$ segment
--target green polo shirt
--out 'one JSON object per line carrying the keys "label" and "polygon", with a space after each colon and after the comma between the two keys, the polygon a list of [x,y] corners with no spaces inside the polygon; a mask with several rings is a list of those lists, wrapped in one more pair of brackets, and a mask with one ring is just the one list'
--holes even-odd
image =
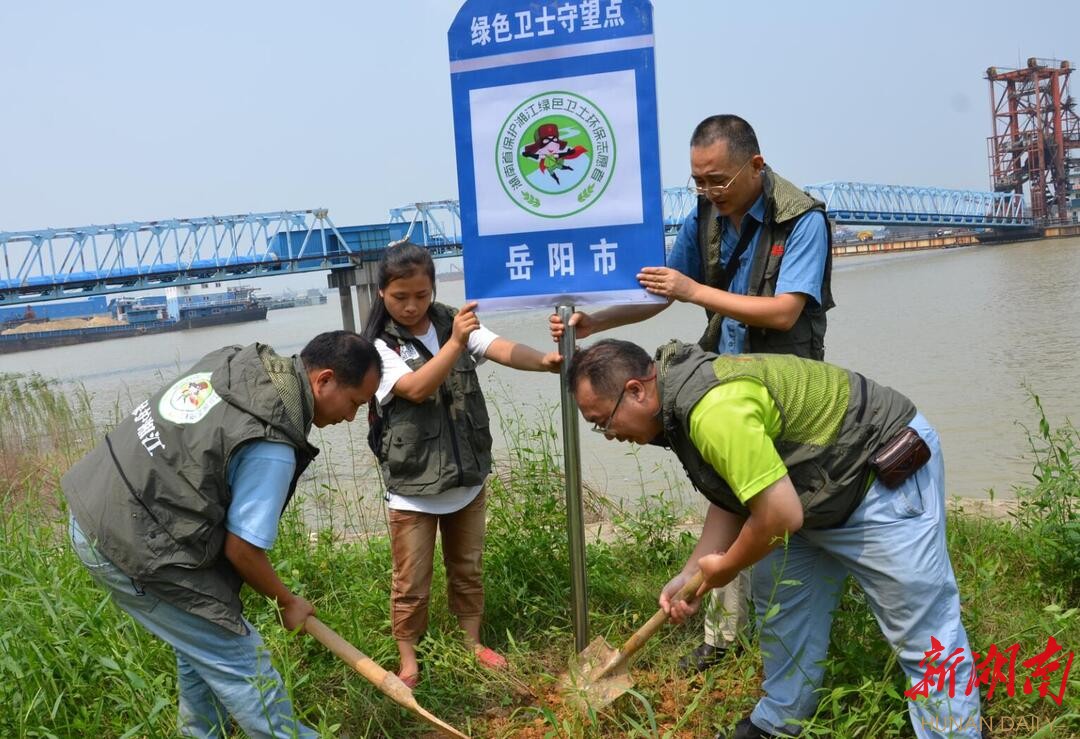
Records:
{"label": "green polo shirt", "polygon": [[690,439],[703,457],[729,485],[744,505],[755,495],[785,476],[788,471],[772,442],[781,432],[781,414],[765,386],[753,378],[738,378],[719,385],[708,391],[694,407],[689,417]]}

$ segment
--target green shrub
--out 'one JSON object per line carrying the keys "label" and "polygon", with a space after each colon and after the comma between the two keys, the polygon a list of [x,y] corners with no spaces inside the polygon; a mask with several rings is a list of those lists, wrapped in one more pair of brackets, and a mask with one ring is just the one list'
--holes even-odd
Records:
{"label": "green shrub", "polygon": [[1080,598],[1080,433],[1067,419],[1061,427],[1052,430],[1038,396],[1031,394],[1039,414],[1038,434],[1027,433],[1034,459],[1033,476],[1037,482],[1033,487],[1016,489],[1018,507],[1015,517],[1019,529],[1026,534],[1031,546],[1031,556],[1036,562],[1040,580],[1044,586],[1061,593],[1067,602],[1077,602]]}

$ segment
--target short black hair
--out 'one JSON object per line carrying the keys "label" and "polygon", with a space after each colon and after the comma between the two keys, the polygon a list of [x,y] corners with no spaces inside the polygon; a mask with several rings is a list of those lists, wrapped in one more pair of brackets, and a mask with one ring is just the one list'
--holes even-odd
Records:
{"label": "short black hair", "polygon": [[615,339],[604,339],[576,353],[571,362],[568,373],[568,379],[571,391],[575,393],[581,380],[587,378],[594,391],[599,395],[606,397],[615,397],[631,378],[644,378],[649,371],[652,360],[649,354],[641,347],[631,342]]}
{"label": "short black hair", "polygon": [[383,370],[380,356],[373,343],[353,331],[337,330],[317,334],[303,349],[300,355],[306,369],[311,370],[331,369],[339,382],[348,387],[354,387],[361,384],[369,371],[373,368],[381,379]]}
{"label": "short black hair", "polygon": [[708,117],[699,123],[692,133],[690,144],[692,148],[708,147],[721,140],[727,143],[729,154],[736,159],[750,158],[761,153],[755,131],[745,119],[732,114],[722,114]]}

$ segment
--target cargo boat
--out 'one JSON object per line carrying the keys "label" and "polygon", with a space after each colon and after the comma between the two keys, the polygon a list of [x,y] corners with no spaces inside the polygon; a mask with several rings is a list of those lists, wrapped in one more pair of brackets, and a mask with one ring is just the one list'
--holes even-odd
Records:
{"label": "cargo boat", "polygon": [[[55,321],[37,319],[6,329],[0,336],[0,354],[34,350],[114,339],[266,319],[267,309],[252,296],[256,289],[243,286],[231,288],[222,293],[196,294],[187,286],[182,288],[168,288],[166,296],[116,299],[109,304],[110,312],[106,318],[108,325],[93,325],[102,315],[87,315]],[[71,327],[50,327],[50,323],[67,326],[80,320],[90,325]]]}
{"label": "cargo boat", "polygon": [[288,289],[280,296],[257,296],[255,300],[264,305],[270,310],[274,310],[317,305],[323,305],[327,303],[327,295],[321,290],[309,288],[305,294],[298,294]]}

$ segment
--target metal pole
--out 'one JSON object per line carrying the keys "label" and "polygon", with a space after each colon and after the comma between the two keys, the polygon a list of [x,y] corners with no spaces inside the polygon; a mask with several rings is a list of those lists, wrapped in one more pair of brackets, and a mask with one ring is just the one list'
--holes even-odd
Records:
{"label": "metal pole", "polygon": [[558,305],[557,311],[565,329],[559,343],[559,350],[564,360],[560,373],[562,424],[564,447],[565,483],[571,581],[571,605],[575,637],[576,651],[581,652],[588,644],[588,598],[587,587],[583,505],[581,491],[581,475],[578,407],[569,385],[568,369],[574,353],[576,331],[568,323],[575,309],[568,305]]}

